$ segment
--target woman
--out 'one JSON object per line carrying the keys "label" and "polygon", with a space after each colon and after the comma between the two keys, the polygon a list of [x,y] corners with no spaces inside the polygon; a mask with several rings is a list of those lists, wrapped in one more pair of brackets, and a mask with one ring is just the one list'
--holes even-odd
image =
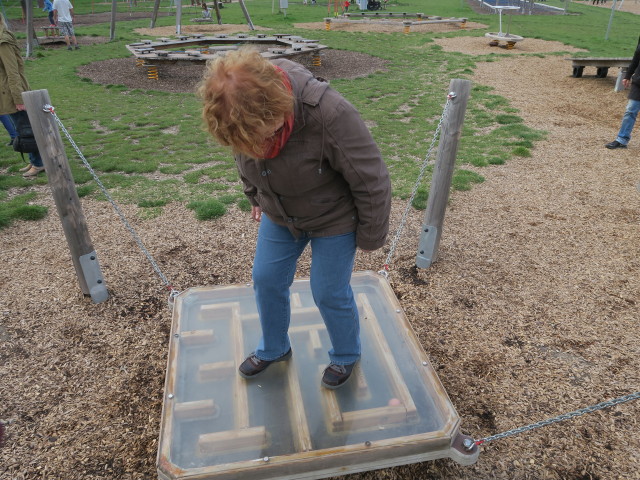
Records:
{"label": "woman", "polygon": [[383,247],[387,235],[390,206],[390,181],[379,151],[361,117],[349,102],[299,64],[283,59],[271,63],[252,49],[238,49],[214,60],[209,65],[199,92],[203,102],[203,117],[211,134],[223,145],[231,147],[248,198],[252,206],[251,217],[260,223],[253,269],[254,290],[262,329],[262,337],[256,349],[239,367],[240,376],[254,378],[274,362],[287,360],[292,355],[288,332],[290,319],[289,288],[293,282],[297,261],[308,243],[312,246],[311,287],[314,300],[324,320],[332,345],[329,355],[330,363],[323,373],[322,385],[331,389],[340,387],[347,381],[360,355],[359,320],[350,280],[357,246],[366,252]]}
{"label": "woman", "polygon": [[[3,15],[0,12],[0,115],[9,114],[13,116],[19,111],[26,111],[22,98],[22,93],[29,90],[29,86],[24,74],[24,63],[15,36],[9,30]],[[24,177],[35,177],[45,170],[39,152],[35,153],[29,153],[30,164],[20,170]]]}

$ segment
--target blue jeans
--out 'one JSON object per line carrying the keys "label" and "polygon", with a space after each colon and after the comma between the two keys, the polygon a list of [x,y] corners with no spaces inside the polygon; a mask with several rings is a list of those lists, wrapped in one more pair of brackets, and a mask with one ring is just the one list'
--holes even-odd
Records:
{"label": "blue jeans", "polygon": [[631,133],[634,127],[638,113],[640,110],[640,100],[629,100],[625,111],[620,129],[618,135],[616,139],[619,143],[626,145],[628,144],[631,138]]}
{"label": "blue jeans", "polygon": [[0,115],[0,120],[9,134],[10,138],[12,139],[16,137],[17,135],[13,122],[11,119],[10,115],[6,114],[7,115]]}
{"label": "blue jeans", "polygon": [[276,224],[263,213],[259,230],[253,269],[254,290],[262,331],[262,336],[254,355],[263,360],[274,360],[286,354],[291,346],[288,332],[290,321],[290,287],[294,279],[298,259],[307,245],[311,244],[312,253],[310,283],[313,298],[325,323],[332,346],[328,353],[331,362],[342,365],[354,363],[360,356],[360,332],[358,311],[350,284],[356,249],[355,232],[335,236],[310,238],[306,236],[296,239],[287,228]]}

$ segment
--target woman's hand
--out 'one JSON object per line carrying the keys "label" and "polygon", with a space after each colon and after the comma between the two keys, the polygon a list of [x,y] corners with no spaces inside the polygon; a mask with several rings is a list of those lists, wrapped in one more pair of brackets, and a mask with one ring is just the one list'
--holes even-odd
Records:
{"label": "woman's hand", "polygon": [[25,111],[26,109],[25,105],[23,104],[17,104],[16,106],[16,110],[19,111]]}
{"label": "woman's hand", "polygon": [[260,222],[261,218],[262,211],[260,207],[258,206],[252,206],[251,212],[251,216],[256,222]]}

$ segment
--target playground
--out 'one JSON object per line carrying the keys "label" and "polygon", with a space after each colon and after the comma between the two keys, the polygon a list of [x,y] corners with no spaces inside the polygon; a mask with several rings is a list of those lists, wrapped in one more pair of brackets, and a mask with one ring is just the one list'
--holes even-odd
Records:
{"label": "playground", "polygon": [[[618,129],[626,95],[612,91],[616,77],[572,79],[566,57],[580,50],[557,42],[528,38],[512,50],[492,49],[493,62],[479,62],[469,80],[508,100],[526,125],[548,132],[528,156],[480,170],[486,181],[450,197],[438,262],[424,271],[413,267],[423,211],[412,210],[390,270],[390,283],[458,413],[464,433],[479,438],[637,391],[640,384],[638,319],[640,315],[640,142],[614,153],[604,148]],[[81,296],[47,185],[30,185],[28,190],[40,192],[51,213],[39,222],[19,222],[1,231],[0,366],[0,415],[9,435],[0,449],[0,477],[9,479],[124,480],[156,478],[156,459],[171,316],[163,287],[106,202],[84,198],[82,204],[112,298],[96,306]],[[501,479],[603,480],[640,478],[640,402],[636,401],[483,446],[477,463],[466,468],[446,459],[344,476],[344,480]],[[139,222],[135,227],[164,270],[179,287],[248,283],[257,225],[234,205],[228,214],[203,226],[183,204],[174,204],[153,220]],[[149,79],[136,75],[132,58],[120,58],[79,66],[78,75],[98,83],[125,85],[132,89],[148,89]],[[328,50],[321,74],[329,79],[356,78],[387,68],[388,63],[364,54],[348,57]],[[434,40],[444,51],[485,56],[489,47],[482,36],[456,36]],[[388,249],[357,256],[355,270],[377,270],[383,265]],[[196,70],[184,73],[186,86],[153,87],[170,92],[189,91],[199,78]],[[391,230],[396,229],[406,202],[394,197]],[[309,275],[308,256],[300,262],[298,276]],[[122,205],[125,215],[136,218],[136,205]]]}

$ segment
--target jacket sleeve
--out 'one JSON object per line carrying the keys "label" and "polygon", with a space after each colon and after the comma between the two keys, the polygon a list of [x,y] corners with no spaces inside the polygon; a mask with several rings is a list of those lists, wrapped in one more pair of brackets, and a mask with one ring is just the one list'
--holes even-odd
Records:
{"label": "jacket sleeve", "polygon": [[638,67],[640,66],[640,44],[636,49],[631,63],[626,73],[625,78],[631,80],[633,76],[635,79],[640,80],[638,77],[640,77],[640,71]]}
{"label": "jacket sleeve", "polygon": [[12,98],[14,105],[19,105],[24,103],[22,98],[23,86],[23,78],[20,74],[20,67],[18,57],[16,57],[13,46],[5,42],[0,43],[0,55],[6,71],[8,82],[8,88]]}
{"label": "jacket sleeve", "polygon": [[240,167],[240,162],[241,160],[237,157],[235,157],[236,164],[240,178],[243,184],[243,191],[252,206],[259,206],[255,198],[257,191],[257,187],[254,185],[244,176]]}
{"label": "jacket sleeve", "polygon": [[[364,250],[374,250],[382,247],[385,243],[389,227],[389,219],[391,204],[391,186],[388,171],[377,146],[359,113],[349,102],[343,99],[331,112],[322,112],[329,143],[329,161],[332,167],[341,174],[349,185],[358,216],[358,224],[356,232],[356,245]],[[339,95],[334,91],[330,92],[334,95]]]}

